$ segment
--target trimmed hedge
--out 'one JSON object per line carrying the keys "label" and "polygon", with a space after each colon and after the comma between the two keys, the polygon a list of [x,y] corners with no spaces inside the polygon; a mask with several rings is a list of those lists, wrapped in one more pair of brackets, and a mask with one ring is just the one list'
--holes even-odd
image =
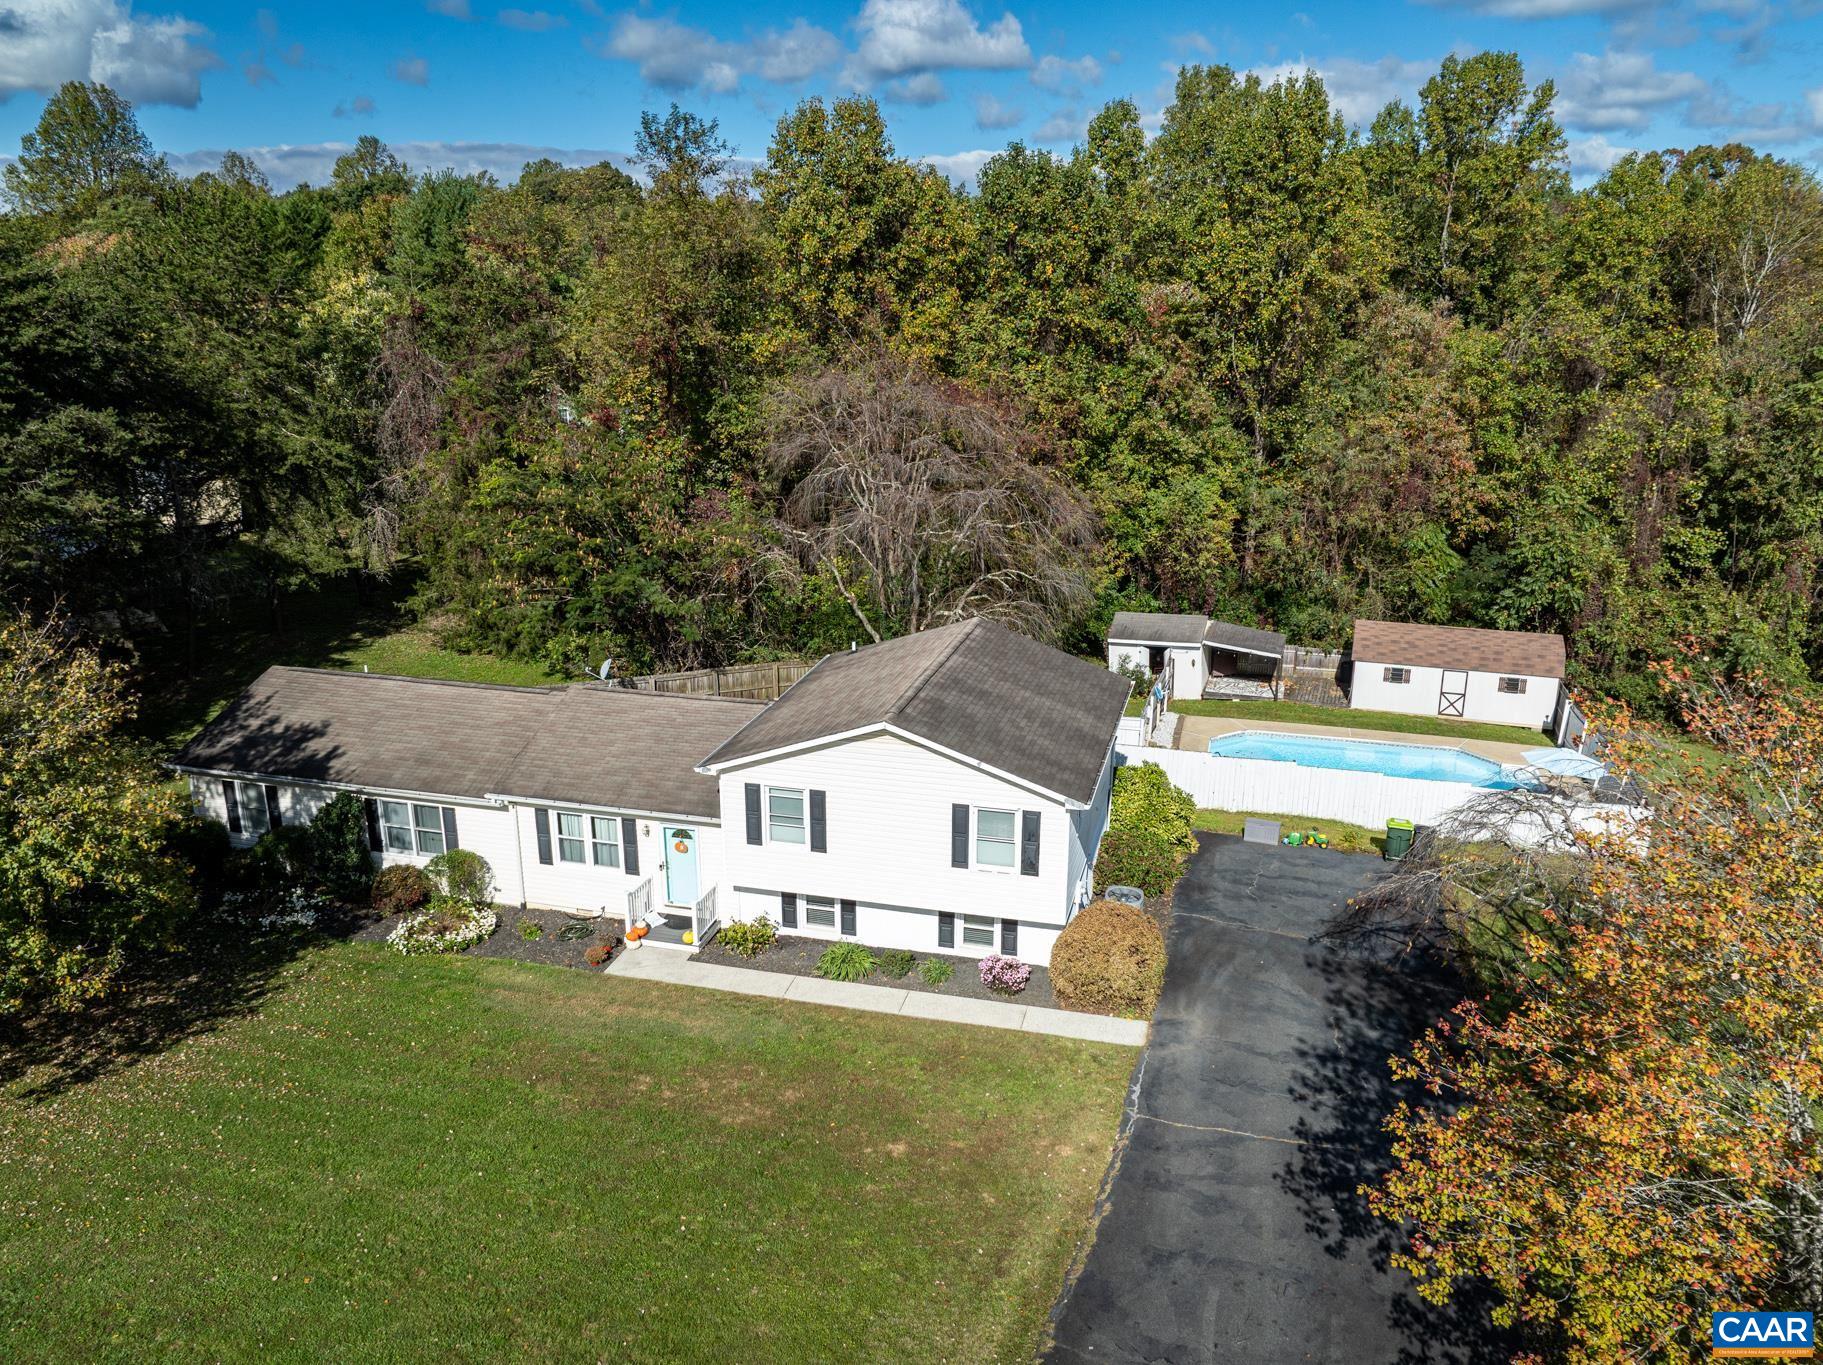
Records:
{"label": "trimmed hedge", "polygon": [[1159,896],[1170,890],[1180,876],[1186,854],[1158,834],[1148,831],[1110,830],[1104,837],[1094,868],[1094,884],[1098,894],[1115,885],[1134,886],[1149,896]]}
{"label": "trimmed hedge", "polygon": [[329,894],[342,901],[351,903],[366,897],[371,889],[374,873],[362,800],[352,793],[342,792],[331,798],[317,813],[308,825],[310,854],[316,879]]}
{"label": "trimmed hedge", "polygon": [[1196,808],[1193,798],[1173,785],[1164,770],[1155,763],[1125,765],[1117,772],[1112,792],[1109,823],[1111,830],[1152,833],[1164,839],[1168,844],[1186,854],[1195,849],[1193,830]]}
{"label": "trimmed hedge", "polygon": [[1071,1007],[1135,1018],[1151,1016],[1162,988],[1165,962],[1164,938],[1156,921],[1142,908],[1104,900],[1085,906],[1062,932],[1053,946],[1049,969],[1053,989],[1060,1000]]}

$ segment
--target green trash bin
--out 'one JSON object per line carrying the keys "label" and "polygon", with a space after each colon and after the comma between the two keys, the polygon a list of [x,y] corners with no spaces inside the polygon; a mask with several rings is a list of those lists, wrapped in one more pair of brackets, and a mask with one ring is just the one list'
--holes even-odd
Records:
{"label": "green trash bin", "polygon": [[1386,827],[1386,842],[1383,856],[1387,860],[1400,860],[1410,852],[1413,842],[1415,832],[1413,822],[1396,817],[1388,819]]}

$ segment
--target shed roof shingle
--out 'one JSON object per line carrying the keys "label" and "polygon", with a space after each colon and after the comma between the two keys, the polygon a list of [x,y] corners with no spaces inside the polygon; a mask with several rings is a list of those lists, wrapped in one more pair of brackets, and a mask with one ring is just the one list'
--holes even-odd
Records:
{"label": "shed roof shingle", "polygon": [[1354,624],[1352,658],[1358,662],[1444,668],[1502,674],[1557,678],[1564,677],[1566,653],[1562,635],[1359,619]]}
{"label": "shed roof shingle", "polygon": [[696,755],[737,731],[759,709],[756,703],[665,696],[594,684],[525,688],[284,667],[269,668],[176,756],[177,766],[461,797],[505,794],[645,811],[716,818],[719,813],[717,783],[693,770]]}
{"label": "shed roof shingle", "polygon": [[1281,661],[1286,638],[1283,634],[1264,629],[1210,619],[1202,637],[1207,643],[1218,647],[1270,656]]}
{"label": "shed roof shingle", "polygon": [[1209,619],[1201,615],[1139,612],[1116,612],[1109,625],[1108,640],[1118,642],[1195,645],[1202,643]]}
{"label": "shed roof shingle", "polygon": [[1047,647],[988,620],[974,619],[826,658],[705,760],[704,766],[722,764],[887,723],[1074,801],[1091,801],[1130,689],[1126,680],[1100,666]]}

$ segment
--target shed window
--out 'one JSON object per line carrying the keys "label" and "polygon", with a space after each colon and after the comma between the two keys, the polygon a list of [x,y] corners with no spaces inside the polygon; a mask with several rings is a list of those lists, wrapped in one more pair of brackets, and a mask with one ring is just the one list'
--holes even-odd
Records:
{"label": "shed window", "polygon": [[806,841],[805,796],[803,789],[767,788],[767,806],[769,842],[802,844]]}
{"label": "shed window", "polygon": [[962,937],[964,947],[985,947],[991,949],[994,945],[994,919],[964,915]]}
{"label": "shed window", "polygon": [[1411,680],[1411,669],[1406,667],[1384,667],[1383,672],[1383,681],[1392,684],[1408,684]]}
{"label": "shed window", "polygon": [[977,867],[1010,871],[1015,865],[1015,812],[1010,810],[976,809],[975,859]]}
{"label": "shed window", "polygon": [[445,852],[443,808],[439,806],[412,804],[396,801],[380,800],[378,806],[386,852],[433,856]]}
{"label": "shed window", "polygon": [[1523,677],[1503,676],[1498,679],[1498,692],[1504,694],[1522,694],[1526,693],[1527,679]]}
{"label": "shed window", "polygon": [[806,897],[804,902],[806,922],[809,926],[831,928],[835,927],[835,902],[832,898],[818,897]]}
{"label": "shed window", "polygon": [[621,864],[618,819],[607,817],[591,817],[591,859],[595,866],[618,868]]}

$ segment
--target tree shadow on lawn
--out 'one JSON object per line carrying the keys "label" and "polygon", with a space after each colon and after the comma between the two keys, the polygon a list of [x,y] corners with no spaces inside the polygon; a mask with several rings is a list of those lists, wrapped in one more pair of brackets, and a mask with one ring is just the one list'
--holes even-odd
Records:
{"label": "tree shadow on lawn", "polygon": [[1420,1300],[1408,1273],[1391,1266],[1391,1255],[1404,1244],[1407,1231],[1372,1215],[1359,1187],[1376,1184],[1392,1165],[1391,1141],[1382,1124],[1399,1100],[1424,1102],[1422,1087],[1396,1082],[1387,1064],[1464,995],[1464,986],[1448,968],[1433,961],[1387,961],[1385,953],[1348,952],[1331,945],[1322,951],[1326,1015],[1323,1046],[1301,1048],[1292,1090],[1307,1114],[1293,1129],[1302,1145],[1277,1180],[1300,1204],[1308,1233],[1323,1240],[1325,1252],[1337,1258],[1364,1253],[1389,1290],[1388,1321],[1405,1343],[1396,1359],[1400,1365],[1489,1365],[1510,1360],[1521,1343],[1490,1321],[1494,1298],[1485,1285],[1464,1286],[1444,1305]]}

